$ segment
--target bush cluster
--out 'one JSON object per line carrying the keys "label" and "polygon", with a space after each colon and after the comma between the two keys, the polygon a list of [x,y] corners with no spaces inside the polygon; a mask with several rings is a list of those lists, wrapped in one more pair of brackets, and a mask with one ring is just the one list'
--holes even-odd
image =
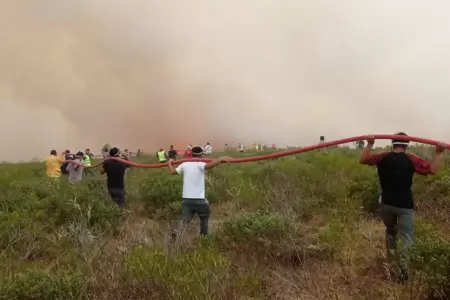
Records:
{"label": "bush cluster", "polygon": [[[107,196],[104,178],[94,171],[81,183],[69,186],[63,177],[60,183],[45,179],[43,164],[0,164],[0,299],[97,299],[108,293],[108,298],[147,297],[150,290],[165,299],[282,299],[273,282],[295,282],[311,272],[313,278],[325,265],[337,287],[351,289],[361,299],[395,299],[388,295],[396,285],[392,283],[391,289],[383,289],[386,283],[378,285],[376,280],[362,280],[368,271],[361,266],[368,255],[377,256],[384,251],[382,225],[377,215],[379,187],[375,169],[358,165],[357,150],[335,148],[326,153],[317,151],[270,161],[220,166],[207,174],[207,196],[212,206],[211,235],[179,248],[166,242],[165,224],[179,219],[182,183],[180,176],[170,176],[166,170],[130,169],[126,174],[127,198],[126,212],[118,209]],[[445,299],[449,296],[450,280],[450,255],[449,232],[444,225],[450,221],[450,171],[444,168],[437,176],[428,178],[417,176],[413,183],[418,207],[417,242],[412,251],[411,263],[414,273],[409,294],[418,297],[424,294]],[[160,227],[153,232],[138,227],[150,219],[156,220]],[[413,151],[429,157],[431,149],[415,147]],[[303,286],[289,287],[299,293],[310,287],[306,281]],[[153,158],[143,156],[141,162],[152,162]],[[326,255],[314,255],[314,251],[325,251]],[[286,273],[294,277],[279,281]],[[106,272],[96,272],[95,267],[101,267]],[[372,289],[376,292],[369,297],[366,292]],[[378,240],[372,236],[371,229],[378,235]],[[399,292],[399,299],[409,299]],[[311,289],[303,295],[311,295]],[[152,242],[143,243],[150,238]]]}

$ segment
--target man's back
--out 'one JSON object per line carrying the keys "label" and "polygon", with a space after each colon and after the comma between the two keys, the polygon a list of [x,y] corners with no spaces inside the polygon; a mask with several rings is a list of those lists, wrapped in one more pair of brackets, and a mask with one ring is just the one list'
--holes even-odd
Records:
{"label": "man's back", "polygon": [[176,168],[176,172],[183,175],[183,198],[192,199],[205,199],[205,162],[186,162],[180,165]]}
{"label": "man's back", "polygon": [[[82,168],[76,165],[70,163],[67,167],[68,175],[68,179],[70,183],[74,183],[82,180],[83,170]],[[74,159],[74,162],[81,164],[81,160],[77,158],[78,159]]]}
{"label": "man's back", "polygon": [[176,159],[177,153],[178,152],[174,149],[170,149],[168,152],[168,155],[170,159]]}
{"label": "man's back", "polygon": [[382,190],[382,200],[384,204],[402,208],[413,208],[414,206],[411,188],[412,184],[412,180],[415,173],[426,175],[430,173],[430,163],[422,159],[415,155],[402,152],[384,152],[373,156],[373,164],[376,164],[378,172],[380,183]]}
{"label": "man's back", "polygon": [[61,173],[61,167],[62,161],[60,157],[53,155],[52,155],[47,158],[45,163],[46,165],[46,172],[47,176],[52,177],[60,177]]}
{"label": "man's back", "polygon": [[124,177],[127,166],[123,163],[119,161],[115,160],[106,160],[103,164],[103,168],[105,171],[107,175],[107,188],[123,189],[124,187]]}

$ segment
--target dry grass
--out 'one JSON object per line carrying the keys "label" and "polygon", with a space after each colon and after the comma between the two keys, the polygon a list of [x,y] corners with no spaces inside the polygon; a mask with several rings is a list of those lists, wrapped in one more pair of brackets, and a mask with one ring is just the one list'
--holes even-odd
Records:
{"label": "dry grass", "polygon": [[[398,284],[395,279],[395,264],[385,258],[384,228],[375,211],[368,211],[369,203],[378,199],[375,171],[357,165],[356,153],[346,149],[334,149],[327,155],[316,153],[269,162],[219,167],[208,176],[208,189],[212,210],[209,238],[198,239],[198,221],[194,221],[185,237],[174,245],[170,241],[171,227],[179,215],[180,179],[168,176],[165,170],[130,170],[127,181],[129,194],[127,210],[121,214],[105,195],[103,181],[93,177],[74,187],[50,184],[39,178],[42,165],[4,165],[0,182],[3,199],[0,222],[0,261],[2,282],[0,299],[59,299],[63,293],[65,299],[325,299],[394,299],[402,300],[431,299],[432,292],[441,291],[435,298],[446,299],[449,267],[437,267],[427,260],[418,265],[412,279],[406,284]],[[419,256],[438,258],[450,254],[450,248],[439,248],[439,239],[450,240],[448,198],[446,192],[449,172],[445,170],[434,179],[416,179],[419,202],[418,223]],[[50,276],[37,283],[26,275],[32,268]],[[67,275],[61,279],[52,277],[56,271]],[[72,279],[79,273],[83,274],[81,283]],[[52,288],[44,287],[47,280]]]}

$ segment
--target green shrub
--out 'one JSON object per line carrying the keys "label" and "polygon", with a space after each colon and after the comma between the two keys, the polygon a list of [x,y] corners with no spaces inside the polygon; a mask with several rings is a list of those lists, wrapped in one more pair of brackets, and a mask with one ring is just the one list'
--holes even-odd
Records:
{"label": "green shrub", "polygon": [[6,278],[1,278],[0,283],[0,299],[9,300],[67,300],[84,299],[85,293],[85,284],[83,276],[78,273],[71,273],[55,272],[49,273],[38,270],[32,270],[22,273],[17,273],[10,277]]}
{"label": "green shrub", "polygon": [[292,223],[292,220],[289,219],[280,215],[258,212],[252,212],[231,219],[231,220],[223,224],[222,234],[227,236],[236,241],[246,242],[260,238],[271,240],[278,240],[292,237],[295,233],[295,228]]}
{"label": "green shrub", "polygon": [[143,283],[163,286],[171,299],[217,299],[231,291],[239,291],[241,295],[253,295],[259,292],[260,284],[257,276],[251,278],[247,272],[242,272],[232,276],[233,272],[231,262],[224,256],[220,253],[219,249],[215,246],[214,239],[212,237],[199,240],[201,241],[195,247],[186,249],[181,249],[170,255],[166,255],[164,250],[159,246],[149,247],[138,246],[134,248],[126,258],[124,262],[126,278],[132,279],[139,283]]}
{"label": "green shrub", "polygon": [[412,248],[411,261],[411,265],[414,270],[420,271],[424,274],[425,284],[428,294],[438,298],[447,299],[450,295],[450,243],[439,239],[434,239],[428,238],[416,243]]}

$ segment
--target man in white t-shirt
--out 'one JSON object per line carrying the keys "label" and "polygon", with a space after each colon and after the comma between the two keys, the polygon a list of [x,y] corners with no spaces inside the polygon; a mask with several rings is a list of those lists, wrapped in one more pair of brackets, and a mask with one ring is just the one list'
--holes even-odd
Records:
{"label": "man in white t-shirt", "polygon": [[[169,160],[168,167],[171,174],[174,175],[178,174],[183,176],[182,210],[182,221],[180,225],[180,230],[184,231],[189,223],[196,214],[198,214],[200,219],[200,234],[205,236],[208,232],[208,225],[210,213],[210,207],[205,195],[205,171],[211,169],[220,164],[225,162],[229,162],[230,158],[228,157],[220,157],[222,158],[215,159],[208,163],[202,162],[184,162],[174,169],[172,164],[173,160]],[[192,148],[192,153],[194,158],[200,158],[203,154],[203,149],[198,146]],[[172,239],[176,239],[176,234],[172,234]]]}
{"label": "man in white t-shirt", "polygon": [[211,155],[212,153],[212,147],[209,142],[208,142],[204,148],[204,154],[207,155]]}

